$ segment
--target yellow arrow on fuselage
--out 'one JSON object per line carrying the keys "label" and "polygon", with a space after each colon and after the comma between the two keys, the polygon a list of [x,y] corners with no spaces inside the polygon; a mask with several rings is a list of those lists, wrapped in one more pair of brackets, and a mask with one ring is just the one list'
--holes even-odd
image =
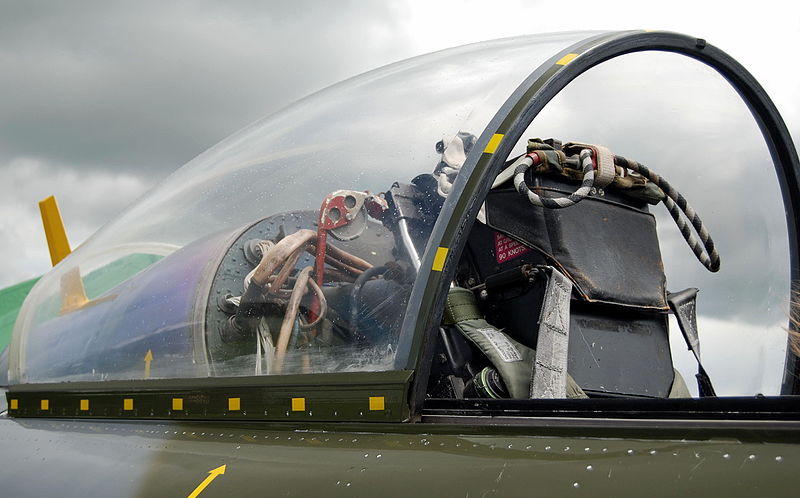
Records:
{"label": "yellow arrow on fuselage", "polygon": [[225,473],[226,465],[223,465],[210,471],[209,472],[209,476],[197,486],[193,492],[189,494],[187,498],[196,498],[217,476]]}

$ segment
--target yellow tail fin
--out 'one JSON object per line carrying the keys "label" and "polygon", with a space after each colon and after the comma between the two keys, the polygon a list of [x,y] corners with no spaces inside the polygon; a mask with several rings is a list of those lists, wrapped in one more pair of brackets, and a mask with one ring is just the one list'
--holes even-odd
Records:
{"label": "yellow tail fin", "polygon": [[71,250],[66,234],[63,222],[54,196],[51,196],[39,202],[39,206],[45,233],[53,266],[70,254]]}

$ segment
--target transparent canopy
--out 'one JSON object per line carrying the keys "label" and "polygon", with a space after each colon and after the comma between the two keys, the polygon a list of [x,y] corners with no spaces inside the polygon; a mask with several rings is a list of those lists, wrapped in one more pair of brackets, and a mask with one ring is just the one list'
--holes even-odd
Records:
{"label": "transparent canopy", "polygon": [[[427,284],[416,277],[431,232],[460,165],[499,108],[531,72],[559,52],[593,34],[571,33],[498,40],[447,50],[390,65],[323,90],[238,133],[191,161],[90,239],[39,281],[29,296],[16,323],[10,358],[10,380],[19,383],[367,371],[405,368],[411,361],[398,357],[403,318],[413,286]],[[775,168],[755,120],[734,90],[718,73],[699,62],[676,54],[645,52],[610,59],[580,76],[555,97],[535,119],[509,157],[509,163],[526,152],[527,139],[536,137],[603,145],[614,153],[644,164],[670,182],[696,209],[715,241],[722,261],[719,273],[710,273],[698,262],[663,206],[625,200],[610,187],[564,212],[588,205],[606,226],[591,225],[578,245],[603,244],[602,251],[623,268],[641,268],[634,248],[647,247],[659,264],[648,268],[659,282],[645,283],[660,293],[698,287],[697,318],[704,363],[720,395],[777,394],[783,369],[790,284],[788,232]],[[672,317],[667,328],[667,307],[649,309],[627,291],[647,271],[613,280],[617,288],[597,293],[624,297],[601,300],[595,313],[591,300],[574,293],[571,350],[586,349],[585,361],[598,365],[580,375],[593,375],[615,357],[624,365],[639,353],[607,338],[592,342],[590,333],[624,332],[643,344],[662,329],[636,328],[636,324],[663,321],[664,343],[656,347],[672,375],[672,364],[686,380],[698,369]],[[473,233],[491,229],[487,245],[472,237],[459,264],[458,285],[471,288],[480,300],[488,286],[480,277],[499,274],[538,251],[536,229],[511,230],[498,219],[534,219],[507,180],[491,190]],[[496,315],[498,328],[513,334],[516,322],[501,315],[526,310],[495,302],[491,294],[480,305],[487,319]],[[530,179],[547,195],[579,188],[575,178],[556,175],[548,179]],[[632,363],[614,371],[619,378],[649,375]],[[635,213],[635,226],[614,220],[614,213]],[[546,212],[547,230],[569,232]],[[570,267],[545,250],[548,265]],[[495,201],[510,191],[518,204]],[[652,239],[636,227],[648,227],[654,214]],[[535,323],[540,316],[526,316],[519,321]],[[571,372],[583,387],[592,383]],[[478,268],[486,254],[491,268]],[[616,357],[600,349],[614,346]]]}
{"label": "transparent canopy", "polygon": [[[435,143],[462,130],[479,134],[497,110],[531,70],[562,49],[588,36],[584,32],[493,41],[447,50],[393,64],[340,83],[300,101],[230,137],[182,167],[113,222],[103,227],[39,282],[29,296],[18,318],[10,364],[11,382],[32,382],[142,378],[145,374],[143,358],[152,350],[151,377],[193,377],[218,373],[252,375],[256,367],[214,369],[210,362],[203,313],[207,296],[193,297],[216,269],[204,267],[200,260],[222,249],[223,242],[198,253],[192,265],[163,262],[182,282],[183,290],[174,289],[151,268],[154,282],[164,281],[163,289],[152,283],[141,296],[123,308],[114,304],[119,285],[130,279],[169,252],[216,233],[229,231],[274,215],[319,209],[327,194],[344,189],[377,193],[387,191],[394,182],[409,183],[416,175],[432,172],[441,159]],[[89,300],[104,301],[67,312],[59,312],[74,286],[68,281],[79,271]],[[305,221],[285,227],[290,232],[301,228],[316,229]],[[389,352],[379,368],[391,368],[393,352]],[[170,361],[159,361],[159,350],[166,348]],[[418,238],[420,252],[426,242]],[[241,285],[230,293],[240,295]],[[136,318],[122,316],[136,312]]]}

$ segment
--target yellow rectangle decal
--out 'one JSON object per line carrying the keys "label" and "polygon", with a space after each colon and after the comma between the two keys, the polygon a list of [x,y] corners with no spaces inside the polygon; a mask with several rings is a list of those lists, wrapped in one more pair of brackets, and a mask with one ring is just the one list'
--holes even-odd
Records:
{"label": "yellow rectangle decal", "polygon": [[182,411],[183,409],[183,398],[173,398],[172,401],[172,410],[177,411]]}
{"label": "yellow rectangle decal", "polygon": [[385,409],[385,398],[382,396],[375,397],[369,397],[369,411],[381,411]]}
{"label": "yellow rectangle decal", "polygon": [[40,409],[44,411],[50,410],[49,409],[49,400],[47,399],[42,399],[40,403]]}
{"label": "yellow rectangle decal", "polygon": [[89,409],[89,400],[87,399],[81,399],[80,402],[80,410],[83,411],[88,411]]}
{"label": "yellow rectangle decal", "polygon": [[18,409],[19,404],[17,399],[11,399],[10,402],[10,409],[14,410]]}
{"label": "yellow rectangle decal", "polygon": [[132,411],[134,408],[134,400],[131,398],[125,398],[123,401],[123,410],[128,411]]}
{"label": "yellow rectangle decal", "polygon": [[503,134],[494,134],[484,150],[485,153],[493,154],[496,150],[502,140],[504,136]]}
{"label": "yellow rectangle decal", "polygon": [[240,400],[241,399],[237,397],[235,398],[228,398],[228,410],[231,411],[236,411],[240,410],[241,405]]}
{"label": "yellow rectangle decal", "polygon": [[305,411],[305,398],[292,398],[291,403],[291,407],[292,411]]}
{"label": "yellow rectangle decal", "polygon": [[432,271],[441,271],[443,270],[446,259],[449,249],[444,247],[439,247],[436,252],[432,267]]}
{"label": "yellow rectangle decal", "polygon": [[556,65],[560,65],[562,66],[566,65],[576,58],[579,54],[575,53],[570,53],[564,56],[556,62]]}

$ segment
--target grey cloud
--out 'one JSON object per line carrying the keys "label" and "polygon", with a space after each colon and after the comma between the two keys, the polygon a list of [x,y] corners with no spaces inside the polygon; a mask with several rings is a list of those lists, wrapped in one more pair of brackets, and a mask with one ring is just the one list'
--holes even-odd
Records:
{"label": "grey cloud", "polygon": [[403,19],[402,9],[395,3],[301,1],[297,2],[95,2],[0,2],[0,104],[0,173],[3,177],[1,256],[0,288],[45,272],[49,262],[38,216],[37,201],[54,193],[59,199],[70,239],[75,246],[123,209],[142,192],[227,135],[313,91],[350,76],[409,55],[408,34],[399,34],[394,24]]}
{"label": "grey cloud", "polygon": [[39,221],[38,201],[52,194],[56,194],[65,223],[68,237],[73,249],[100,225],[120,212],[147,189],[149,182],[132,174],[109,172],[89,172],[33,159],[16,159],[7,167],[0,167],[0,174],[4,180],[0,184],[0,241],[0,261],[4,262],[0,276],[0,288],[42,274],[48,269],[50,261],[44,234]]}
{"label": "grey cloud", "polygon": [[138,170],[159,178],[238,128],[313,91],[351,75],[404,56],[404,40],[380,35],[381,31],[392,32],[396,11],[391,5],[318,2],[305,1],[222,5],[208,2],[146,3],[43,4],[31,3],[4,5],[0,41],[0,93],[14,97],[0,100],[0,160],[28,156],[52,159],[86,168]]}

